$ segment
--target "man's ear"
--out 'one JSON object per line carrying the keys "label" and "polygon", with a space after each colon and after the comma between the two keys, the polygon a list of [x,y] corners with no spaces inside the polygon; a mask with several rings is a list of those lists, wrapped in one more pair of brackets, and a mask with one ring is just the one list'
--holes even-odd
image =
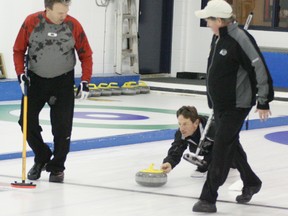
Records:
{"label": "man's ear", "polygon": [[218,26],[221,27],[222,27],[224,23],[222,19],[221,18],[217,18],[216,21]]}
{"label": "man's ear", "polygon": [[197,125],[195,126],[198,126],[200,122],[200,120],[198,119],[193,123]]}

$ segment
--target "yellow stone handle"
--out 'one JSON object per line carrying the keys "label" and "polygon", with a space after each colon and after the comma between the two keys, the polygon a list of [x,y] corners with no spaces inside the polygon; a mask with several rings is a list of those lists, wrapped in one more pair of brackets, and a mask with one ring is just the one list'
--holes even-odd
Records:
{"label": "yellow stone handle", "polygon": [[155,173],[156,174],[157,173],[161,174],[159,173],[163,173],[163,170],[160,170],[154,169],[154,163],[150,164],[150,165],[148,169],[141,170],[140,172],[149,173]]}

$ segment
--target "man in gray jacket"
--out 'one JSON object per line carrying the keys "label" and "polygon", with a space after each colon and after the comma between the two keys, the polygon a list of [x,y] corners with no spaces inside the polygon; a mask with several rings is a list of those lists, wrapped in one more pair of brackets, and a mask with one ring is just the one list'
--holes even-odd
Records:
{"label": "man in gray jacket", "polygon": [[249,202],[254,194],[258,192],[261,188],[262,183],[258,176],[254,173],[247,161],[246,154],[239,141],[239,134],[244,121],[251,109],[257,102],[256,109],[261,120],[265,120],[271,115],[269,104],[273,99],[274,95],[272,84],[272,80],[264,60],[254,39],[247,31],[239,28],[232,11],[232,7],[224,0],[211,0],[204,9],[196,12],[196,16],[207,20],[207,26],[210,27],[214,34],[212,41],[210,54],[208,59],[207,80],[207,92],[210,109],[213,107],[216,130],[212,155],[213,157],[208,170],[207,178],[203,187],[200,199],[193,207],[193,212],[217,212],[216,203],[218,195],[218,189],[226,180],[232,161],[240,173],[243,184],[242,194],[236,197],[237,203],[245,203]]}

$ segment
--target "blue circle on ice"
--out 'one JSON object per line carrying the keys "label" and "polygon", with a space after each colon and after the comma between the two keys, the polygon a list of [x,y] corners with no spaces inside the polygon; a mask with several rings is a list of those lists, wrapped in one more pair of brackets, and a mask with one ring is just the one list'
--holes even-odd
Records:
{"label": "blue circle on ice", "polygon": [[144,120],[149,118],[150,117],[140,115],[130,114],[119,113],[103,112],[74,112],[74,118],[88,119],[95,120]]}
{"label": "blue circle on ice", "polygon": [[288,145],[288,131],[283,131],[279,132],[276,132],[265,135],[265,138],[271,141],[286,145]]}

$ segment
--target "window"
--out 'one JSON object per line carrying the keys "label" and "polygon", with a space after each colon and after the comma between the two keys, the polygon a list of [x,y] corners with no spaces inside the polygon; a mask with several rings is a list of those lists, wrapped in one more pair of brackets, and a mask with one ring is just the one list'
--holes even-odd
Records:
{"label": "window", "polygon": [[[227,0],[228,3],[232,5],[234,13],[240,25],[244,25],[249,14],[253,11],[253,19],[250,25],[249,29],[269,30],[284,31],[288,31],[288,0]],[[207,5],[208,0],[202,0],[202,9]],[[201,26],[205,26],[207,24],[203,21],[201,21]]]}
{"label": "window", "polygon": [[280,0],[279,5],[279,27],[288,29],[288,0]]}

